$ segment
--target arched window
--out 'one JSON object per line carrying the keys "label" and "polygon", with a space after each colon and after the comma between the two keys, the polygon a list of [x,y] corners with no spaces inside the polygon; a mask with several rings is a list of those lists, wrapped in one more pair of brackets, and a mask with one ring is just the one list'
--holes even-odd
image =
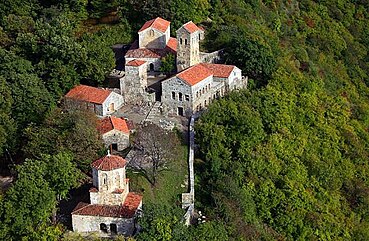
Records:
{"label": "arched window", "polygon": [[107,227],[108,226],[104,223],[100,223],[100,231],[105,232],[103,233],[107,233],[108,232]]}
{"label": "arched window", "polygon": [[180,38],[180,43],[182,46],[183,43],[182,38]]}
{"label": "arched window", "polygon": [[179,101],[182,101],[183,100],[183,96],[181,92],[179,92],[178,96],[179,94]]}
{"label": "arched window", "polygon": [[111,225],[110,223],[110,230],[112,234],[117,234],[117,224],[112,223]]}
{"label": "arched window", "polygon": [[120,187],[120,176],[121,175],[117,174],[116,179],[116,185],[119,189]]}
{"label": "arched window", "polygon": [[150,36],[154,36],[154,30],[150,30]]}
{"label": "arched window", "polygon": [[150,63],[149,67],[150,71],[154,71],[154,64],[152,63]]}
{"label": "arched window", "polygon": [[105,172],[102,176],[103,178],[103,185],[106,185],[107,183],[107,175]]}

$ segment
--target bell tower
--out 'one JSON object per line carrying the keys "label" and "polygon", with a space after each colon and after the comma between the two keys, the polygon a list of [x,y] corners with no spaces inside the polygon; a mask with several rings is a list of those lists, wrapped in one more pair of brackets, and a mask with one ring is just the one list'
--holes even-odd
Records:
{"label": "bell tower", "polygon": [[176,31],[177,37],[177,71],[180,71],[201,62],[200,61],[200,45],[199,43],[202,38],[203,30],[198,27],[191,21],[182,26]]}

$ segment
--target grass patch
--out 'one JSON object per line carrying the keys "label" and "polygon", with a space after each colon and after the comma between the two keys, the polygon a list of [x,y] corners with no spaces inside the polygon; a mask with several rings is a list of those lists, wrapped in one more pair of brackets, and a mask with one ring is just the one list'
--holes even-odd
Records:
{"label": "grass patch", "polygon": [[143,177],[139,173],[135,173],[131,170],[126,170],[128,171],[127,175],[130,179],[130,190],[143,194],[143,203],[160,204],[166,204],[179,206],[181,203],[181,193],[187,192],[188,174],[188,167],[187,163],[188,153],[188,146],[184,145],[180,145],[180,150],[178,158],[169,164],[169,169],[162,171],[159,175],[158,182],[156,186],[152,187],[150,183]]}

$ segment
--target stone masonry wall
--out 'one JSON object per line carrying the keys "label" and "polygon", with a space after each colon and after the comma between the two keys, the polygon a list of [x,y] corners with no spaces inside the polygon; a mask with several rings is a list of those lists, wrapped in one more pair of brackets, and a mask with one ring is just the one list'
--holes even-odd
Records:
{"label": "stone masonry wall", "polygon": [[[97,169],[93,168],[93,179],[97,180],[96,187],[99,191],[111,191],[111,192],[117,189],[125,189],[126,187],[126,181],[125,183],[126,177],[125,168],[113,169],[115,170],[108,171],[104,171],[100,170],[94,171],[95,170]],[[106,177],[105,182],[104,181],[104,177],[105,179]]]}
{"label": "stone masonry wall", "polygon": [[[72,215],[72,224],[74,232],[98,232],[102,236],[107,236],[110,232],[110,224],[117,224],[117,233],[122,234],[127,236],[133,234],[135,224],[133,218],[128,219],[122,218],[107,217],[95,216]],[[100,230],[100,224],[106,224],[109,233],[105,233]]]}
{"label": "stone masonry wall", "polygon": [[[193,100],[191,88],[188,84],[185,83],[181,80],[175,76],[171,78],[162,82],[162,102],[164,106],[166,112],[172,114],[178,114],[178,107],[182,107],[184,111],[184,116],[189,116],[192,114],[193,110],[192,100]],[[180,93],[183,96],[180,100]],[[174,91],[174,96],[172,95]]]}
{"label": "stone masonry wall", "polygon": [[181,28],[177,30],[176,35],[177,33],[177,70],[180,71],[194,65],[198,63],[200,63],[200,53],[199,46],[200,36],[199,32],[196,32],[191,34],[182,26]]}
{"label": "stone masonry wall", "polygon": [[138,67],[130,66],[126,66],[126,75],[120,81],[121,88],[121,92],[124,97],[125,104],[126,103],[139,103],[144,101],[145,99],[146,94],[145,90],[147,86],[147,79],[146,64],[145,64]]}
{"label": "stone masonry wall", "polygon": [[161,62],[160,58],[126,58],[126,65],[129,61],[137,59],[139,60],[146,61],[147,63],[147,71],[150,71],[150,65],[151,63],[154,67],[154,71],[160,71],[161,63]]}
{"label": "stone masonry wall", "polygon": [[170,31],[169,27],[166,32],[169,32],[167,33],[162,33],[159,31],[151,27],[139,33],[139,47],[142,48],[146,48],[161,49],[165,48],[169,39],[168,34]]}
{"label": "stone masonry wall", "polygon": [[102,138],[106,147],[108,148],[109,146],[113,144],[117,144],[117,150],[120,151],[126,149],[129,145],[129,134],[116,130],[112,130],[102,135]]}

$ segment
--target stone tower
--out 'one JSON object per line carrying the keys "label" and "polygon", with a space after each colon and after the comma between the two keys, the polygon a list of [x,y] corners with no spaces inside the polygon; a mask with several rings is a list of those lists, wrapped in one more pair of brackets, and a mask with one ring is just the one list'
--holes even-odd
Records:
{"label": "stone tower", "polygon": [[126,162],[124,159],[118,156],[108,154],[108,155],[92,163],[93,186],[95,187],[90,190],[90,200],[91,204],[110,205],[121,205],[126,198],[129,192],[129,185],[125,170]]}
{"label": "stone tower", "polygon": [[200,61],[200,52],[199,43],[201,39],[202,41],[204,31],[198,27],[191,21],[184,25],[176,31],[177,37],[177,71],[180,71],[201,62]]}
{"label": "stone tower", "polygon": [[124,98],[125,103],[135,103],[144,101],[147,85],[147,65],[146,61],[138,60],[133,60],[126,63],[125,68],[125,72],[126,72],[124,77],[120,79],[120,84],[121,94]]}

